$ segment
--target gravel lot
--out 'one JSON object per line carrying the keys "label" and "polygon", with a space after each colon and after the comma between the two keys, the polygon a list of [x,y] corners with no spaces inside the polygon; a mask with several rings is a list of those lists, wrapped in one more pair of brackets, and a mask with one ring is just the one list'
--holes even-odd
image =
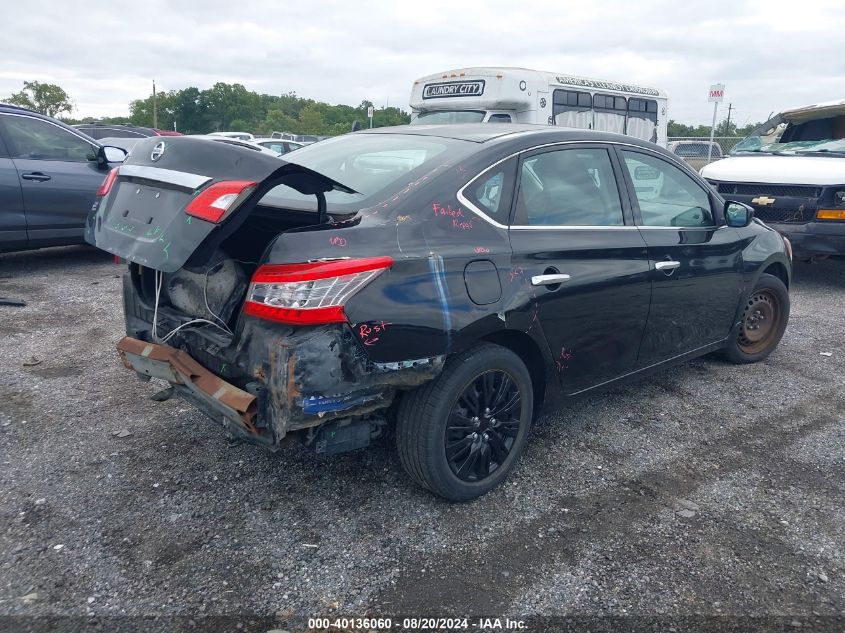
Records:
{"label": "gravel lot", "polygon": [[[679,622],[709,628],[740,622],[760,630],[843,630],[845,611],[845,260],[796,265],[791,322],[780,348],[762,365],[739,367],[708,357],[544,415],[515,473],[504,486],[472,504],[448,504],[417,488],[406,479],[390,442],[334,458],[317,458],[295,445],[275,455],[253,446],[228,446],[221,431],[179,399],[157,404],[147,398],[161,387],[139,381],[119,363],[113,346],[122,333],[119,272],[110,257],[85,247],[0,255],[0,295],[26,299],[27,307],[0,307],[0,617],[0,631],[43,630],[49,616],[64,616],[56,630],[69,630],[83,622],[114,631],[144,622],[143,629],[213,630],[211,615],[233,616],[219,630],[304,630],[308,617],[319,615],[568,616],[578,618],[617,616],[627,626]],[[730,615],[770,618],[740,621]]]}

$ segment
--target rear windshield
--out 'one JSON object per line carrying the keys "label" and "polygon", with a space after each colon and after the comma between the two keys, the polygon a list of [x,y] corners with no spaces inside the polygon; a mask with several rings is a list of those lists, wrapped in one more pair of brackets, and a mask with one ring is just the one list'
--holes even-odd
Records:
{"label": "rear windshield", "polygon": [[[458,160],[478,146],[474,143],[455,139],[425,136],[397,134],[352,134],[322,141],[303,147],[283,158],[288,161],[311,169],[355,190],[358,194],[349,194],[337,191],[327,192],[326,197],[329,210],[335,212],[354,212],[390,197],[445,160]],[[287,208],[316,210],[315,196],[301,194],[283,184],[269,191],[261,201],[261,205]]]}
{"label": "rear windshield", "polygon": [[417,118],[412,121],[412,124],[446,124],[473,123],[482,122],[485,115],[485,111],[468,110],[446,110],[442,111],[433,111],[420,113]]}

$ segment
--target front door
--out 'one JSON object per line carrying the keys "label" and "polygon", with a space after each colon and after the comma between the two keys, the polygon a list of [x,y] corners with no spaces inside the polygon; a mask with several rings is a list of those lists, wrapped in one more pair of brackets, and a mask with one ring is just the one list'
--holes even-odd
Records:
{"label": "front door", "polygon": [[653,154],[630,149],[619,149],[637,222],[648,247],[653,285],[651,310],[637,365],[644,367],[725,339],[733,326],[742,290],[742,245],[737,231],[724,225],[718,207],[705,186],[681,168]]}
{"label": "front door", "polygon": [[620,188],[612,165],[616,159],[607,147],[599,145],[570,145],[525,154],[520,164],[519,185],[513,220],[509,231],[513,257],[510,282],[527,284],[533,296],[534,321],[542,330],[552,353],[563,389],[570,394],[592,387],[633,370],[648,314],[651,282],[646,244],[633,223],[629,205],[620,198]]}
{"label": "front door", "polygon": [[11,158],[17,170],[25,209],[29,245],[45,245],[53,242],[62,243],[76,240],[82,243],[84,223],[94,201],[96,191],[107,173],[98,168],[96,160],[97,147],[79,136],[49,121],[25,115],[9,114],[2,117],[3,131]]}

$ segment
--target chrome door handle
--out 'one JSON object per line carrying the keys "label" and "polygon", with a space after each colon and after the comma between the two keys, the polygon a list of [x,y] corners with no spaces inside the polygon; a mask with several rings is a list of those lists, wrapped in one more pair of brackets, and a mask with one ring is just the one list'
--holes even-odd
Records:
{"label": "chrome door handle", "polygon": [[25,180],[29,180],[33,181],[42,182],[50,180],[51,176],[44,174],[40,172],[21,173],[21,178]]}
{"label": "chrome door handle", "polygon": [[680,267],[681,263],[677,261],[660,261],[655,263],[655,269],[663,271],[666,270],[672,270],[676,269]]}
{"label": "chrome door handle", "polygon": [[564,274],[544,274],[544,275],[531,276],[531,282],[534,286],[559,284],[566,281],[570,280],[570,275]]}

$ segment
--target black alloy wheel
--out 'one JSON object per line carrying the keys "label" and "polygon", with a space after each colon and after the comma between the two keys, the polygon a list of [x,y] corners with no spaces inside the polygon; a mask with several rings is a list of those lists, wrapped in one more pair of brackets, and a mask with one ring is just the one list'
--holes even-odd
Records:
{"label": "black alloy wheel", "polygon": [[520,411],[521,399],[518,387],[513,379],[505,370],[491,370],[483,373],[470,382],[456,400],[446,425],[444,440],[447,461],[454,475],[464,481],[481,481],[492,474],[505,463],[515,441],[520,425]]}
{"label": "black alloy wheel", "polygon": [[481,496],[501,483],[515,464],[526,442],[533,414],[534,394],[531,375],[520,357],[508,348],[488,343],[482,343],[447,360],[444,370],[437,378],[402,396],[397,416],[396,437],[399,456],[406,471],[420,485],[449,500],[464,501]]}

